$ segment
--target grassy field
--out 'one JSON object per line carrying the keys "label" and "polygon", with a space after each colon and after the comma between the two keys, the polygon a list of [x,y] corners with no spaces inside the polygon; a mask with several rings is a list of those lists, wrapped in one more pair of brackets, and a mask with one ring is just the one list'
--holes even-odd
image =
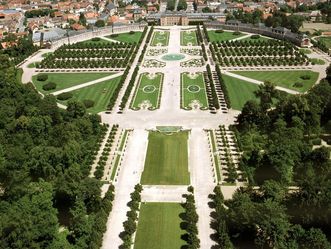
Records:
{"label": "grassy field", "polygon": [[118,34],[118,36],[116,37],[107,36],[108,38],[122,42],[131,43],[138,43],[139,40],[142,34],[142,32],[134,32],[133,34],[127,33]]}
{"label": "grassy field", "polygon": [[181,235],[186,232],[180,228],[180,224],[183,220],[178,216],[185,211],[179,203],[142,203],[141,206],[139,218],[137,231],[134,244],[134,249],[180,249],[184,244],[185,246],[185,241],[181,239]]}
{"label": "grassy field", "polygon": [[151,45],[152,46],[158,46],[156,45],[161,44],[161,46],[167,46],[169,41],[169,37],[170,33],[167,31],[155,31],[152,38]]}
{"label": "grassy field", "polygon": [[111,41],[105,40],[101,38],[98,40],[94,40],[94,41],[91,39],[84,41],[78,43],[87,44],[97,44],[112,43]]}
{"label": "grassy field", "polygon": [[[95,105],[87,110],[92,113],[97,113],[103,111],[105,111],[111,97],[119,82],[121,78],[121,76],[110,80],[98,83],[91,86],[86,87],[73,91],[72,90],[73,96],[71,99],[79,100],[77,101],[89,100],[93,100]],[[66,101],[61,101],[61,103],[66,104]]]}
{"label": "grassy field", "polygon": [[162,73],[157,73],[153,79],[150,79],[148,73],[144,73],[140,75],[139,79],[139,83],[135,92],[135,95],[132,104],[131,108],[136,109],[140,109],[139,105],[143,103],[144,101],[148,101],[151,105],[151,109],[153,109],[158,108],[159,104],[159,97],[162,89],[163,75]]}
{"label": "grassy field", "polygon": [[197,75],[199,76],[194,79],[190,78],[188,73],[182,73],[181,76],[181,87],[182,95],[181,104],[181,108],[190,108],[190,104],[195,100],[199,101],[200,105],[200,107],[207,108],[208,106],[208,102],[207,98],[205,85],[202,72]]}
{"label": "grassy field", "polygon": [[331,47],[331,37],[319,37],[318,40],[322,42],[330,49]]}
{"label": "grassy field", "polygon": [[190,42],[192,46],[196,46],[197,45],[197,41],[196,32],[194,31],[181,31],[181,46],[188,46]]}
{"label": "grassy field", "polygon": [[148,139],[149,139],[143,174],[141,178],[141,183],[145,185],[188,185],[190,182],[190,178],[188,170],[188,141],[189,133],[186,131],[171,133],[150,131]]}
{"label": "grassy field", "polygon": [[209,32],[208,30],[208,35],[211,42],[216,41],[225,41],[230,40],[244,36],[246,34],[234,35],[233,36],[233,32],[224,31],[223,33],[216,33],[215,30],[210,30]]}
{"label": "grassy field", "polygon": [[[32,79],[33,84],[36,86],[37,90],[43,93],[50,93],[71,87],[77,85],[98,79],[104,77],[111,75],[111,73],[48,73],[48,79],[45,81],[38,81],[37,78],[38,75],[33,76]],[[49,82],[53,82],[57,84],[57,85],[56,89],[48,91],[43,91],[42,86]]]}
{"label": "grassy field", "polygon": [[[234,71],[233,73],[244,76],[250,78],[262,81],[269,81],[275,84],[275,85],[294,90],[301,92],[304,92],[310,89],[313,84],[317,81],[319,73],[307,70],[291,70],[289,71]],[[309,75],[311,79],[304,80],[300,78],[300,77],[305,75]],[[302,83],[302,87],[296,87],[295,84],[298,83]]]}
{"label": "grassy field", "polygon": [[241,110],[244,105],[248,100],[257,99],[254,94],[254,90],[255,92],[258,88],[258,85],[225,75],[222,75],[228,90],[232,108],[237,110]]}

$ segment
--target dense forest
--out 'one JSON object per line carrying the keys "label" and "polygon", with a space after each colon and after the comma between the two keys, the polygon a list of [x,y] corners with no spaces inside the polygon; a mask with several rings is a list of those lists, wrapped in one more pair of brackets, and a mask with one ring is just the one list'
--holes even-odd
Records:
{"label": "dense forest", "polygon": [[238,118],[238,123],[231,128],[235,131],[240,147],[244,154],[240,164],[241,169],[249,180],[249,187],[242,188],[234,194],[233,199],[224,201],[221,191],[216,188],[211,198],[215,210],[214,216],[215,239],[222,248],[253,248],[304,249],[309,248],[330,249],[331,219],[331,175],[330,152],[329,148],[321,145],[321,137],[330,145],[331,92],[331,65],[327,70],[327,77],[314,87],[305,95],[279,95],[272,84],[267,82],[259,87],[255,94],[259,97],[259,101],[251,100],[247,102]]}
{"label": "dense forest", "polygon": [[20,73],[14,66],[8,55],[2,54],[0,58],[0,199],[0,248],[90,248],[99,248],[101,243],[107,217],[111,209],[111,203],[113,199],[113,187],[111,186],[102,200],[100,190],[101,182],[93,178],[88,178],[90,167],[101,139],[107,127],[101,126],[99,117],[95,115],[88,115],[82,103],[72,101],[68,105],[67,110],[58,109],[54,96],[46,96],[43,100],[32,85],[22,85],[19,78]]}

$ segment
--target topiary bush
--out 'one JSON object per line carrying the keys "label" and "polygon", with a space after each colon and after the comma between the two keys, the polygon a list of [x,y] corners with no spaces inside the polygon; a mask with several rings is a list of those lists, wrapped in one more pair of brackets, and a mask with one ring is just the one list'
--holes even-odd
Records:
{"label": "topiary bush", "polygon": [[130,31],[129,34],[135,34],[135,32],[134,31]]}
{"label": "topiary bush", "polygon": [[83,103],[86,108],[90,108],[94,106],[95,102],[93,100],[85,99],[87,100],[83,100]]}
{"label": "topiary bush", "polygon": [[249,38],[254,39],[259,39],[260,37],[260,35],[253,35]]}
{"label": "topiary bush", "polygon": [[99,37],[95,37],[90,40],[92,41],[97,42],[101,40],[101,38]]}
{"label": "topiary bush", "polygon": [[311,77],[310,75],[303,75],[299,77],[304,80],[308,80],[312,78]]}
{"label": "topiary bush", "polygon": [[233,32],[233,35],[237,36],[242,34],[240,33],[242,32],[237,31]]}
{"label": "topiary bush", "polygon": [[216,30],[215,33],[223,33],[225,31],[223,30]]}
{"label": "topiary bush", "polygon": [[60,94],[57,96],[58,101],[59,100],[64,101],[69,99],[73,97],[73,94],[69,92],[65,92]]}
{"label": "topiary bush", "polygon": [[47,82],[49,83],[44,84],[42,87],[43,90],[48,91],[55,89],[56,89],[56,85],[57,87],[56,83],[52,82]]}
{"label": "topiary bush", "polygon": [[301,82],[297,82],[295,83],[294,83],[293,87],[299,88],[303,87],[303,83]]}
{"label": "topiary bush", "polygon": [[118,34],[111,34],[110,37],[118,37]]}
{"label": "topiary bush", "polygon": [[40,74],[42,75],[38,75],[37,78],[38,81],[46,81],[48,79],[48,75],[46,74]]}

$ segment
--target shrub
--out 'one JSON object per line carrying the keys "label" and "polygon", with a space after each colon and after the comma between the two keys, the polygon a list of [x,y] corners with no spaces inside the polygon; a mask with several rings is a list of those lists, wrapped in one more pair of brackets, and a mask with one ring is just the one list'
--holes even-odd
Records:
{"label": "shrub", "polygon": [[129,34],[134,34],[135,32],[134,31],[130,31]]}
{"label": "shrub", "polygon": [[96,42],[97,42],[101,40],[100,37],[95,37],[90,40]]}
{"label": "shrub", "polygon": [[90,108],[94,106],[95,102],[93,100],[85,99],[87,100],[83,100],[83,103],[86,108]]}
{"label": "shrub", "polygon": [[314,138],[316,139],[312,139],[311,142],[313,145],[321,145],[321,138]]}
{"label": "shrub", "polygon": [[303,75],[299,77],[304,80],[308,80],[312,78],[311,77],[310,75]]}
{"label": "shrub", "polygon": [[118,37],[118,34],[111,34],[110,37]]}
{"label": "shrub", "polygon": [[303,87],[303,83],[301,82],[297,82],[295,83],[294,83],[293,87],[299,88]]}
{"label": "shrub", "polygon": [[223,33],[225,31],[223,30],[216,30],[215,33]]}
{"label": "shrub", "polygon": [[52,82],[50,82],[45,84],[42,86],[42,88],[43,90],[48,91],[55,89],[56,89],[56,85],[57,87],[56,83]]}
{"label": "shrub", "polygon": [[259,39],[260,37],[260,35],[253,35],[249,38],[254,39]]}
{"label": "shrub", "polygon": [[237,31],[233,32],[233,35],[237,36],[242,34],[240,33],[242,32]]}
{"label": "shrub", "polygon": [[48,75],[46,74],[40,74],[42,75],[38,75],[37,78],[38,81],[46,81],[48,79]]}
{"label": "shrub", "polygon": [[67,100],[71,98],[72,98],[73,94],[69,92],[65,92],[60,94],[57,96],[58,101],[59,100],[63,100],[61,101]]}

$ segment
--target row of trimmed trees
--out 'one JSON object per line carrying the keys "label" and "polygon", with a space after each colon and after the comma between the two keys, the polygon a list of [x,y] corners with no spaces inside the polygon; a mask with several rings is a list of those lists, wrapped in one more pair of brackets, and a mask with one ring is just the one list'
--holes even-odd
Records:
{"label": "row of trimmed trees", "polygon": [[120,106],[120,110],[123,110],[125,107],[128,101],[131,94],[133,88],[135,84],[136,78],[138,74],[139,68],[139,66],[136,66],[129,82],[125,92],[122,98]]}
{"label": "row of trimmed trees", "polygon": [[220,65],[217,65],[215,66],[217,75],[220,85],[221,88],[223,93],[224,99],[227,105],[227,108],[231,108],[231,104],[228,90],[226,85],[222,76],[221,70],[219,66]]}
{"label": "row of trimmed trees", "polygon": [[220,107],[217,94],[216,91],[213,79],[211,69],[209,64],[208,63],[206,67],[207,73],[207,74],[210,92],[208,90],[207,92],[208,100],[210,107],[210,108],[214,108],[219,109]]}
{"label": "row of trimmed trees", "polygon": [[184,194],[185,202],[183,205],[185,211],[184,212],[183,221],[184,219],[184,227],[187,233],[187,234],[184,235],[184,238],[187,243],[187,244],[185,248],[190,249],[196,249],[200,248],[200,241],[198,237],[198,229],[197,225],[199,217],[196,211],[196,208],[194,196],[194,189],[191,185],[188,188],[188,194]]}
{"label": "row of trimmed trees", "polygon": [[130,249],[133,242],[132,239],[133,234],[136,232],[137,228],[138,217],[138,213],[140,208],[141,197],[141,193],[143,189],[141,185],[137,184],[134,188],[134,191],[130,194],[131,198],[131,201],[127,204],[130,209],[127,213],[126,216],[127,216],[127,220],[123,223],[124,231],[120,233],[120,238],[121,238],[123,242],[120,247],[120,249]]}

